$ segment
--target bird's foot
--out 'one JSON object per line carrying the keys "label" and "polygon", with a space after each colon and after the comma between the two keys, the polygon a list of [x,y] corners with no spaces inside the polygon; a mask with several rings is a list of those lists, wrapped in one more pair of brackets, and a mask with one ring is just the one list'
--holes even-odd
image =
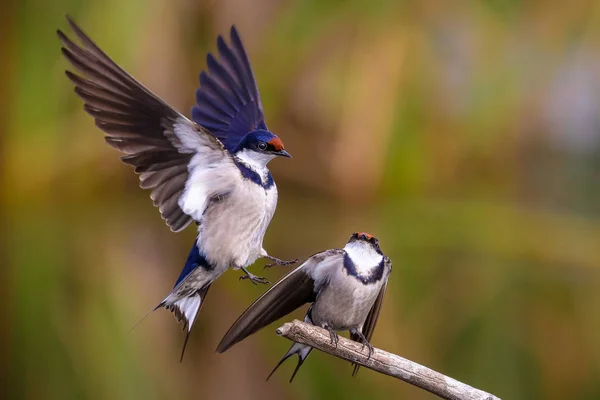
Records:
{"label": "bird's foot", "polygon": [[368,350],[368,354],[367,359],[370,359],[374,351],[374,349],[372,345],[367,341],[363,342],[363,348],[362,346],[361,351],[364,349],[365,345],[367,346]]}
{"label": "bird's foot", "polygon": [[255,285],[259,284],[257,283],[269,285],[270,284],[270,280],[269,282],[265,277],[260,277],[253,274],[249,272],[244,268],[241,268],[242,270],[246,275],[242,275],[239,279],[241,280],[248,279]]}
{"label": "bird's foot", "polygon": [[263,258],[266,258],[272,261],[274,261],[273,262],[264,266],[264,268],[268,268],[272,267],[276,265],[281,266],[285,266],[293,264],[298,262],[299,260],[298,259],[290,260],[284,260],[274,257],[268,255]]}
{"label": "bird's foot", "polygon": [[363,347],[362,345],[361,351],[365,349],[364,348],[366,345],[368,349],[368,360],[371,357],[374,350],[373,346],[372,346],[360,330],[359,331],[358,329],[353,332],[352,333],[357,335],[362,343]]}
{"label": "bird's foot", "polygon": [[331,344],[332,344],[337,348],[338,343],[339,339],[338,334],[331,328],[326,326],[325,329],[327,329],[329,333],[330,337]]}

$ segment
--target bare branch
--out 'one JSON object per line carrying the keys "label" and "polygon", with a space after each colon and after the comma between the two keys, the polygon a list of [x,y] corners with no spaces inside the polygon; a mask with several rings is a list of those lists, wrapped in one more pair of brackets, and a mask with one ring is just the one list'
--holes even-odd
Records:
{"label": "bare branch", "polygon": [[277,334],[293,341],[311,346],[324,352],[384,374],[395,377],[403,381],[428,391],[444,399],[451,400],[500,400],[498,397],[470,386],[416,363],[391,353],[375,348],[372,356],[368,359],[368,351],[359,343],[340,336],[337,347],[331,343],[329,333],[323,329],[294,319],[293,322],[286,323],[276,330]]}

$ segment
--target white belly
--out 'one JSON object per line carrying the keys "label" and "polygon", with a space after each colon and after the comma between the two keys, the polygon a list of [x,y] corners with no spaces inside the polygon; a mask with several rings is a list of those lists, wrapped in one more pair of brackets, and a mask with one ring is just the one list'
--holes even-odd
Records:
{"label": "white belly", "polygon": [[261,254],[263,238],[274,212],[277,199],[277,190],[275,184],[267,190],[247,179],[222,200],[211,205],[205,212],[198,230],[198,245],[200,250],[215,268],[224,270],[231,266],[235,268],[245,267],[254,263]]}

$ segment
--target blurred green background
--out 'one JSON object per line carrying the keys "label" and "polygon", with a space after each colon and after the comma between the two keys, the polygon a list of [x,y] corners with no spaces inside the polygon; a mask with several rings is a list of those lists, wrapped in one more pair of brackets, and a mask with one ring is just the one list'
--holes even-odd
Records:
{"label": "blurred green background", "polygon": [[[170,313],[162,310],[151,315],[130,334],[130,327],[168,293],[180,271],[194,237],[194,228],[172,235],[129,167],[120,164],[117,152],[107,146],[65,77],[56,28],[69,31],[63,15],[69,12],[96,42],[129,72],[178,109],[188,113],[207,51],[215,51],[215,37],[236,23],[248,49],[262,95],[269,128],[280,135],[295,158],[270,164],[280,191],[279,206],[264,243],[271,254],[284,258],[304,257],[327,248],[342,246],[354,230],[373,232],[395,264],[374,344],[506,399],[600,399],[600,4],[596,1],[375,1],[177,0],[79,1],[7,0],[0,10],[0,172],[1,178],[0,369],[2,397],[14,399],[289,399],[374,398],[433,399],[431,395],[397,380],[365,370],[352,380],[350,364],[315,351],[291,385],[287,383],[296,361],[288,361],[266,385],[264,379],[291,343],[274,335],[275,324],[219,356],[214,348],[233,321],[265,288],[238,281],[239,273],[230,271],[214,284],[195,326],[183,364],[178,364],[183,335]],[[288,270],[275,268],[264,273],[273,281]],[[262,273],[262,261],[252,271]]]}

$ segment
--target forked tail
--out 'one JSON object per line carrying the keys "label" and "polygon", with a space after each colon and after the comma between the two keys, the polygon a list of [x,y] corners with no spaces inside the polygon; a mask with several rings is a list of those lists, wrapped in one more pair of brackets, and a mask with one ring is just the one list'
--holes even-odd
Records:
{"label": "forked tail", "polygon": [[171,303],[166,300],[160,303],[154,310],[163,307],[173,313],[178,322],[183,322],[183,330],[187,330],[180,358],[180,362],[182,362],[187,344],[191,331],[199,310],[204,301],[211,284],[208,285],[199,290],[196,291],[189,295]]}
{"label": "forked tail", "polygon": [[195,242],[194,242],[185,265],[172,291],[154,310],[163,307],[172,312],[178,321],[183,323],[183,329],[187,331],[181,354],[180,361],[182,361],[190,334],[192,328],[200,308],[204,301],[208,291],[211,285],[218,276],[214,274],[214,270],[208,261],[200,252]]}
{"label": "forked tail", "polygon": [[268,380],[284,361],[290,357],[295,354],[298,356],[298,362],[296,367],[291,377],[289,382],[291,383],[299,369],[310,353],[314,349],[310,346],[298,343],[294,343],[288,351],[278,363],[269,375],[266,380]]}
{"label": "forked tail", "polygon": [[[284,361],[290,357],[295,354],[298,356],[298,362],[296,367],[291,377],[289,382],[291,383],[299,369],[309,355],[313,348],[310,346],[298,343],[294,343],[288,351],[278,363],[269,375],[266,380],[268,380]],[[311,317],[312,305],[307,311],[304,321],[310,324],[313,324]]]}

